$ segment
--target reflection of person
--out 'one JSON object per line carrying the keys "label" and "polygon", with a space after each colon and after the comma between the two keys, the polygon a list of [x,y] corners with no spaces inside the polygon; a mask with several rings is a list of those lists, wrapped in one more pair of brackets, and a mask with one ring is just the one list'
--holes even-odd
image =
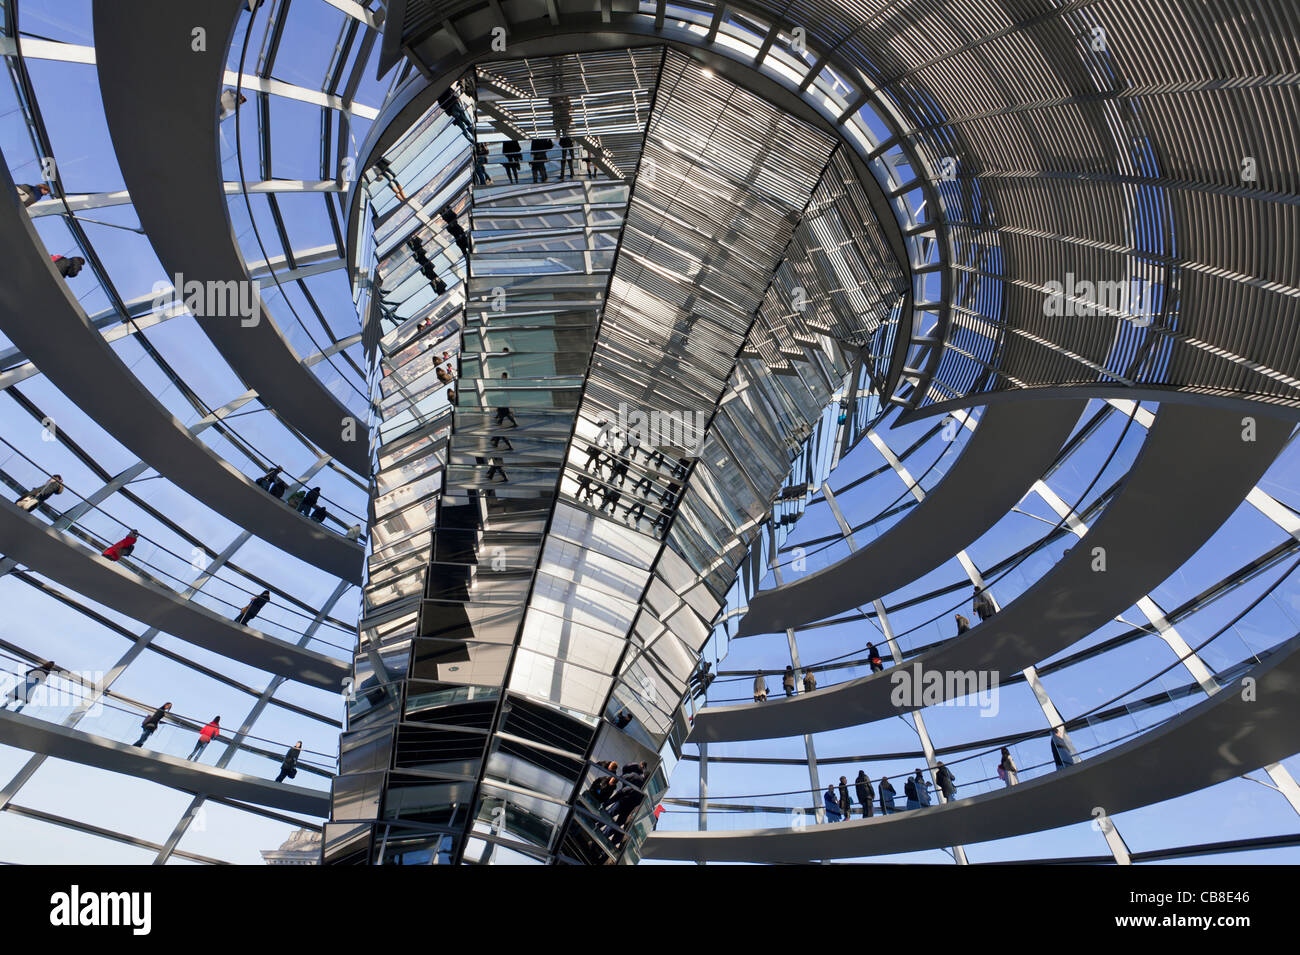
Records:
{"label": "reflection of person", "polygon": [[235,112],[238,107],[246,102],[246,98],[242,93],[238,93],[232,88],[227,88],[221,94],[219,99],[221,110],[219,119],[224,119]]}
{"label": "reflection of person", "polygon": [[521,146],[516,140],[508,139],[502,145],[502,163],[505,168],[509,183],[518,184],[519,180],[519,170],[521,166]]}
{"label": "reflection of person", "polygon": [[38,666],[30,669],[26,673],[22,687],[15,686],[10,692],[3,705],[0,705],[0,710],[7,709],[11,702],[16,702],[17,706],[13,710],[14,714],[20,712],[28,703],[32,702],[32,695],[48,678],[55,666],[54,661],[46,661]]}
{"label": "reflection of person", "polygon": [[1074,765],[1078,760],[1078,752],[1071,740],[1065,733],[1063,726],[1056,726],[1050,739],[1053,758],[1058,769]]}

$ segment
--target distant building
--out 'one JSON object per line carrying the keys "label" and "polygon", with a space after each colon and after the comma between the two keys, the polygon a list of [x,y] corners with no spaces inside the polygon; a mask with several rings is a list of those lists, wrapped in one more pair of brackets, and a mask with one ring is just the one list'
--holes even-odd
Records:
{"label": "distant building", "polygon": [[321,832],[301,829],[293,832],[285,842],[277,849],[260,851],[266,865],[320,865],[321,841]]}

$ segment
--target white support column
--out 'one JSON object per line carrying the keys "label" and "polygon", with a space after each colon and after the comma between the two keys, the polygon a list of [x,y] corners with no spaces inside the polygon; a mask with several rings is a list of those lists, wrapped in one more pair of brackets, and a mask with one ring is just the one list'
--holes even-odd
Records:
{"label": "white support column", "polygon": [[[697,827],[698,831],[708,831],[708,745],[706,741],[698,745],[699,757],[699,773],[698,796]],[[707,864],[703,859],[696,863],[701,866]]]}
{"label": "white support column", "polygon": [[[821,791],[814,743],[811,734],[804,734],[803,738],[805,747],[816,822],[820,824],[825,822],[825,815],[820,796]],[[797,674],[802,672],[794,629],[787,629],[786,634],[792,666]],[[778,559],[778,550],[773,544],[771,566],[778,586],[784,581]]]}

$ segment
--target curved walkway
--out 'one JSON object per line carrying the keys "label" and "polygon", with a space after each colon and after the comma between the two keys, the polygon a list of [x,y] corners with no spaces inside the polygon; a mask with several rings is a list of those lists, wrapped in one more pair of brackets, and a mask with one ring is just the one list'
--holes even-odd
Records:
{"label": "curved walkway", "polygon": [[190,793],[226,799],[324,818],[329,813],[329,792],[312,790],[178,758],[9,711],[0,711],[0,743],[83,765],[133,776]]}
{"label": "curved walkway", "polygon": [[1212,786],[1288,757],[1300,749],[1300,654],[1300,636],[1290,639],[1246,675],[1256,681],[1253,698],[1230,686],[1142,736],[1080,764],[992,793],[957,800],[935,807],[844,823],[818,825],[800,829],[765,829],[722,832],[667,832],[651,834],[642,849],[644,858],[704,861],[791,862],[912,852],[959,844],[968,845],[1057,828],[1093,818],[1099,807],[1108,817]]}
{"label": "curved walkway", "polygon": [[[99,85],[115,154],[138,218],[168,275],[245,289],[250,279],[231,228],[218,147],[218,99],[222,92],[225,58],[244,0],[95,0],[94,31]],[[258,302],[258,323],[246,327],[239,317],[196,317],[196,321],[243,382],[259,394],[261,401],[340,463],[362,477],[370,472],[366,421],[356,420],[353,440],[344,440],[344,420],[354,417],[295,354],[268,311]],[[190,38],[197,27],[206,29],[206,51],[193,51]],[[243,122],[256,122],[251,99]]]}
{"label": "curved walkway", "polygon": [[1028,401],[1005,403],[988,407],[948,474],[905,517],[872,542],[827,568],[754,595],[739,625],[738,636],[775,633],[849,610],[896,590],[944,563],[999,521],[1045,472],[1068,438],[1087,402],[1069,401]]}
{"label": "curved walkway", "polygon": [[220,615],[76,543],[8,501],[0,500],[0,552],[87,598],[191,644],[255,668],[331,692],[339,690],[352,667],[347,663],[269,636]]}
{"label": "curved walkway", "polygon": [[281,550],[342,579],[359,584],[362,578],[363,545],[331,532],[273,498],[192,435],[126,367],[85,314],[49,258],[31,220],[17,202],[7,166],[0,173],[0,261],[5,263],[6,276],[0,284],[0,328],[57,388],[122,445],[196,499]]}
{"label": "curved walkway", "polygon": [[[703,708],[696,716],[689,741],[698,743],[787,737],[857,725],[918,709],[919,692],[901,706],[893,702],[898,679],[909,673],[915,682],[923,673],[1009,675],[1048,658],[1094,632],[1176,572],[1233,513],[1282,449],[1291,431],[1291,422],[1264,416],[1255,417],[1255,441],[1244,441],[1241,412],[1170,404],[1161,409],[1122,488],[1091,529],[1044,576],[988,621],[896,668],[810,693],[765,703]],[[1093,571],[1098,548],[1104,549],[1105,572]],[[945,678],[943,699],[963,695]]]}

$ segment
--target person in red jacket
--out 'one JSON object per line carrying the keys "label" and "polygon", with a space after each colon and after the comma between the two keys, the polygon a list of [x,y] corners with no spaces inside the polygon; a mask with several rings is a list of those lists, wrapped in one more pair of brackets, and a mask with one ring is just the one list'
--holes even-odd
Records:
{"label": "person in red jacket", "polygon": [[135,544],[138,540],[138,530],[131,529],[126,537],[102,551],[102,556],[116,562],[123,557],[128,556],[133,552]]}
{"label": "person in red jacket", "polygon": [[210,723],[203,727],[199,734],[199,739],[194,748],[187,758],[188,761],[192,761],[198,758],[209,743],[214,739],[218,737],[220,730],[219,723],[220,717],[216,716]]}

